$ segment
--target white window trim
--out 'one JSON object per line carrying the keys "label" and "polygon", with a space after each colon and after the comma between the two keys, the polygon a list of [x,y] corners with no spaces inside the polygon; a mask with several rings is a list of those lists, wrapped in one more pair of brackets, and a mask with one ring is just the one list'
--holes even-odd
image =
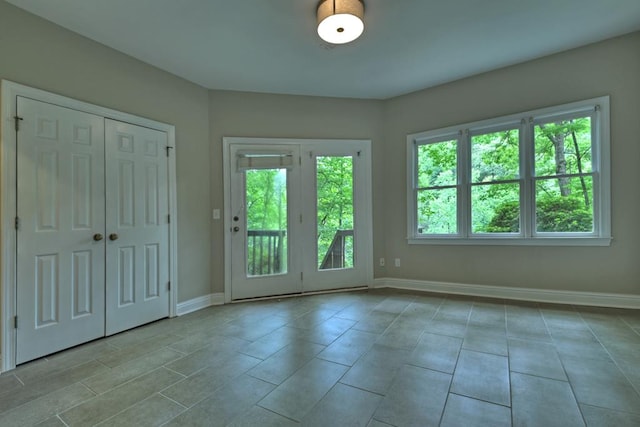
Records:
{"label": "white window trim", "polygon": [[[413,134],[407,135],[407,239],[409,244],[452,245],[514,245],[547,246],[609,246],[612,239],[611,233],[610,160],[610,109],[609,95],[586,100],[555,106]],[[587,112],[593,112],[592,131],[593,145],[592,156],[594,219],[594,233],[541,233],[535,231],[534,174],[533,136],[532,129],[535,124],[546,120],[565,116],[570,117]],[[521,233],[487,234],[471,234],[470,183],[468,177],[469,135],[483,133],[514,125],[520,128],[520,179],[521,191],[520,204],[523,208],[521,212]],[[415,172],[417,167],[416,144],[445,139],[454,137],[458,142],[458,233],[449,235],[438,234],[424,235],[417,233],[417,207],[415,193]]]}

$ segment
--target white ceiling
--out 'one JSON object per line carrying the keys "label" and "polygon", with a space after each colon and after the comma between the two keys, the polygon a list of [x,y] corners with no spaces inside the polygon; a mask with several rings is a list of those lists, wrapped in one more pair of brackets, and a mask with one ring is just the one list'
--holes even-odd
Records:
{"label": "white ceiling", "polygon": [[208,88],[290,94],[383,99],[639,30],[640,26],[640,0],[365,0],[365,32],[361,38],[349,45],[331,46],[321,41],[316,34],[316,0],[8,0],[6,1],[87,37]]}

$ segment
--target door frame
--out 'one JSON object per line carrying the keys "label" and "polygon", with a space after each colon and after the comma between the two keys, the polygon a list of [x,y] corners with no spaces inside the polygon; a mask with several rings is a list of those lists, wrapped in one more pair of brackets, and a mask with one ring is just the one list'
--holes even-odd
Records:
{"label": "door frame", "polygon": [[[1,230],[0,241],[0,335],[1,359],[0,372],[4,372],[15,368],[17,335],[13,317],[17,315],[16,292],[17,235],[14,222],[17,208],[16,191],[17,133],[15,128],[16,98],[20,96],[140,126],[167,132],[168,145],[175,148],[175,126],[77,100],[3,79],[0,85],[1,102],[0,107],[0,223]],[[178,284],[177,265],[177,204],[175,154],[169,156],[168,165],[169,187],[169,212],[170,216],[169,231],[169,263],[171,287],[169,299],[169,316],[173,318],[176,314]]]}
{"label": "door frame", "polygon": [[[231,218],[231,174],[233,170],[233,160],[230,155],[230,144],[265,145],[298,145],[302,148],[311,144],[334,143],[363,143],[367,145],[369,153],[369,161],[371,157],[371,140],[351,139],[309,139],[275,138],[233,137],[223,137],[223,156],[224,212],[224,300],[226,304],[232,302],[231,275],[232,268],[231,261],[231,232],[232,227]],[[366,277],[366,282],[370,288],[373,284],[373,230],[372,207],[372,187],[371,160],[364,165],[367,178],[363,184],[365,215],[363,227],[366,231],[363,237],[367,251],[362,255]]]}

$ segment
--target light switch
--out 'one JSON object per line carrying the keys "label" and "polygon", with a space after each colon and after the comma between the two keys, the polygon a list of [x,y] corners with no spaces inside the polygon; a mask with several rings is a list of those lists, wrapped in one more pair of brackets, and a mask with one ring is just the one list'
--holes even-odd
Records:
{"label": "light switch", "polygon": [[213,209],[213,219],[215,220],[219,220],[221,218],[220,209]]}

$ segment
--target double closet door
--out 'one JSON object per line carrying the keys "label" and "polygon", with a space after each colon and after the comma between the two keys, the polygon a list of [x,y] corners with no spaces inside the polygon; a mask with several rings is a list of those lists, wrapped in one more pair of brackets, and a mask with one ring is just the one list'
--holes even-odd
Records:
{"label": "double closet door", "polygon": [[17,293],[17,325],[16,364],[22,363],[72,346],[169,316],[169,246],[167,134],[163,132],[129,124],[23,97],[17,97],[17,111],[21,120],[17,140]]}

